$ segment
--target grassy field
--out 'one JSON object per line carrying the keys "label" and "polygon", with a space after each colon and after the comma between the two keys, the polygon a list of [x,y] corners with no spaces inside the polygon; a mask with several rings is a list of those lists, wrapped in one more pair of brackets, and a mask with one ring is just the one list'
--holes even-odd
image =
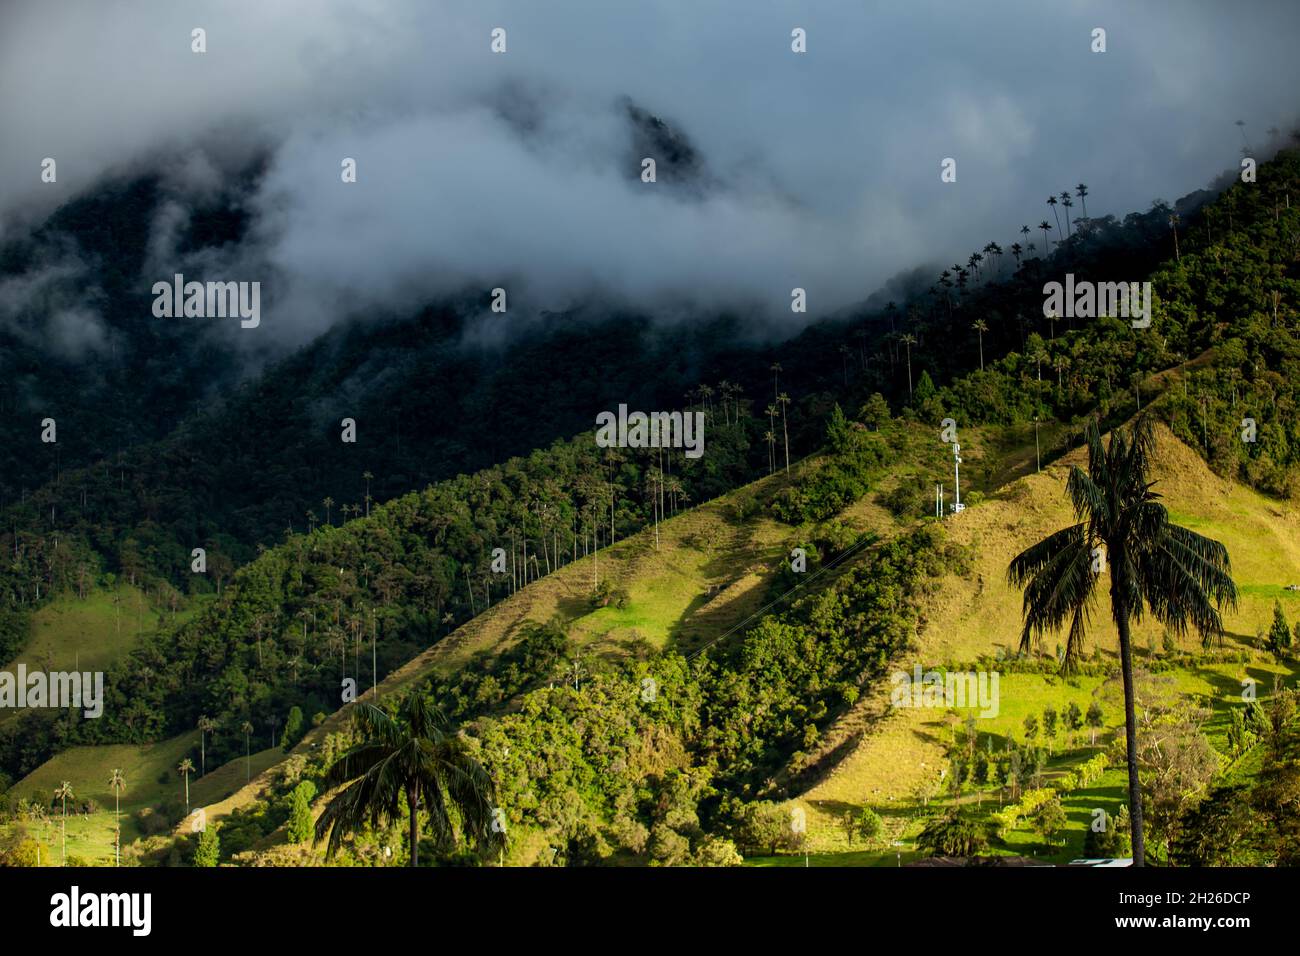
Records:
{"label": "grassy field", "polygon": [[[1300,578],[1300,511],[1214,476],[1195,453],[1160,429],[1156,477],[1172,519],[1226,544],[1241,595],[1237,608],[1225,615],[1226,648],[1251,652],[1250,664],[1208,664],[1174,670],[1167,675],[1179,692],[1213,709],[1205,731],[1217,749],[1226,750],[1227,707],[1241,702],[1242,679],[1255,678],[1260,696],[1269,694],[1275,673],[1294,685],[1297,666],[1279,664],[1260,648],[1256,633],[1271,622],[1273,601],[1280,598],[1290,621],[1300,615],[1300,596],[1283,588]],[[1077,451],[1042,472],[1022,477],[946,524],[953,539],[977,549],[973,574],[943,578],[925,609],[927,624],[905,666],[920,662],[924,668],[972,663],[981,655],[1015,652],[1020,635],[1021,595],[1005,581],[1005,568],[1016,552],[1073,520],[1063,488],[1069,465],[1082,461]],[[815,851],[847,851],[839,820],[845,808],[870,804],[890,823],[889,811],[911,804],[913,794],[945,765],[944,746],[962,717],[939,709],[904,709],[888,707],[888,688],[877,688],[854,708],[861,737],[832,771],[797,799],[807,812],[809,842]],[[979,733],[993,735],[999,747],[1009,734],[1022,741],[1024,717],[1050,705],[1060,712],[1073,700],[1085,712],[1093,696],[1098,694],[1109,729],[1122,725],[1122,703],[1118,687],[1101,688],[1101,678],[1064,679],[1050,675],[1002,674],[999,716],[979,721]],[[1091,806],[1117,804],[1123,799],[1124,776],[1112,770],[1093,789],[1065,800],[1070,824],[1066,848],[1052,853],[1053,860],[1080,853]],[[1088,649],[1099,647],[1106,659],[1115,659],[1108,601],[1103,594],[1094,614]],[[1164,631],[1149,619],[1134,629],[1138,667],[1153,652],[1164,657]],[[1009,852],[1048,853],[1033,834],[1018,832],[1010,842]],[[1190,635],[1174,642],[1180,650],[1197,651],[1200,641]]]}
{"label": "grassy field", "polygon": [[162,616],[150,607],[143,592],[127,584],[113,590],[91,589],[83,600],[73,595],[61,596],[33,614],[30,641],[7,669],[22,661],[30,668],[38,667],[55,670],[103,670],[131,648],[142,635],[157,632],[160,622],[170,628],[192,617],[203,605],[205,598],[190,599],[175,615],[169,612]]}
{"label": "grassy field", "polygon": [[[52,793],[66,779],[74,792],[67,818],[67,854],[94,864],[112,862],[114,839],[114,795],[108,783],[113,769],[121,769],[127,785],[120,796],[123,846],[143,835],[134,816],[145,807],[157,808],[163,804],[184,805],[184,786],[176,765],[198,745],[198,733],[187,734],[154,744],[77,747],[56,756],[14,786],[10,792],[17,799],[38,800],[49,807]],[[246,775],[255,776],[284,757],[281,748],[270,748],[245,758],[233,760],[201,777],[190,775],[190,807],[194,808],[216,803],[246,784]],[[61,812],[56,804],[51,810],[42,857],[52,866],[59,862]],[[79,808],[89,798],[99,807],[94,812],[83,814]],[[28,835],[38,836],[42,829],[39,825],[27,823]]]}
{"label": "grassy field", "polygon": [[[142,636],[154,633],[162,626],[171,627],[183,622],[198,612],[207,598],[190,599],[179,612],[162,615],[150,607],[143,592],[127,584],[112,590],[90,589],[84,599],[71,595],[61,596],[40,609],[32,616],[30,637],[25,649],[3,668],[13,673],[20,662],[30,670],[57,671],[103,671],[132,648]],[[17,710],[0,709],[0,723],[15,717]]]}

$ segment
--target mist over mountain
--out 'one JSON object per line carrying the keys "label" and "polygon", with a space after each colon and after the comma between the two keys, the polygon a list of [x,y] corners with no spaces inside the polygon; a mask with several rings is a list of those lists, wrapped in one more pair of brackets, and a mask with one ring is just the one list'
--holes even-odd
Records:
{"label": "mist over mountain", "polygon": [[[490,289],[506,288],[514,317],[597,304],[643,309],[671,321],[732,309],[787,330],[864,298],[889,277],[922,261],[944,262],[1001,229],[1009,236],[1045,196],[1082,179],[1107,185],[1092,195],[1091,215],[1143,208],[1156,196],[1187,193],[1235,161],[1243,139],[1262,152],[1300,71],[1284,46],[1300,11],[1283,2],[1252,5],[1251,17],[1212,3],[1094,4],[1048,8],[1025,1],[962,10],[922,2],[879,11],[853,5],[643,4],[631,12],[596,3],[394,3],[202,3],[158,9],[19,2],[0,11],[0,87],[17,93],[0,102],[0,241],[20,239],[50,211],[110,177],[158,176],[165,199],[149,213],[139,287],[174,274],[263,282],[264,321],[254,335],[230,327],[199,331],[257,357],[302,344],[342,319],[406,313],[455,296],[485,310]],[[95,265],[66,243],[46,250],[0,286],[0,324],[30,339],[35,332],[14,315],[39,300],[46,323],[38,335],[56,357],[111,357],[114,345]],[[218,242],[186,244],[194,220],[221,195],[245,227]],[[640,181],[640,158],[653,152],[661,170],[656,183]],[[808,290],[808,315],[789,312],[793,287]],[[44,157],[58,160],[58,182],[42,183],[38,173]],[[939,162],[957,159],[958,182],[940,183]],[[1107,52],[1089,51],[1091,30],[1107,29]],[[191,29],[206,29],[207,53],[191,53]],[[807,31],[807,54],[791,52],[791,29]],[[357,160],[357,182],[341,182],[342,159]],[[506,53],[491,52],[491,30],[506,29]],[[1180,30],[1165,28],[1176,7]]]}

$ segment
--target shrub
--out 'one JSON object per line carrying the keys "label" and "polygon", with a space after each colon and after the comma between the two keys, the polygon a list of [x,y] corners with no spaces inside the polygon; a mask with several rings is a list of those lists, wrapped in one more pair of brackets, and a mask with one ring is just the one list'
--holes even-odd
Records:
{"label": "shrub", "polygon": [[301,843],[311,839],[314,834],[314,822],[310,807],[311,800],[316,794],[316,787],[310,780],[304,780],[295,787],[290,797],[290,807],[287,828],[287,836],[290,842]]}
{"label": "shrub", "polygon": [[302,710],[297,706],[293,706],[287,716],[282,737],[282,748],[287,754],[302,737],[306,729]]}
{"label": "shrub", "polygon": [[917,840],[918,847],[937,855],[965,857],[975,855],[987,847],[987,830],[973,819],[956,813],[932,820],[924,829]]}
{"label": "shrub", "polygon": [[193,867],[217,867],[220,857],[220,843],[216,826],[207,828],[199,834],[193,856]]}

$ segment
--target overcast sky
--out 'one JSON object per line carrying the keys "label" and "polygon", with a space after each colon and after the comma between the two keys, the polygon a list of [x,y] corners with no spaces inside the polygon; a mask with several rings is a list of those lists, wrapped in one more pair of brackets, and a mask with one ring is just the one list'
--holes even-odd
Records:
{"label": "overcast sky", "polygon": [[[1045,196],[1087,182],[1089,214],[1124,213],[1201,187],[1240,159],[1238,119],[1261,154],[1270,125],[1289,131],[1296,115],[1300,5],[1292,0],[894,2],[759,0],[412,0],[221,0],[216,3],[5,0],[0,6],[0,236],[10,235],[108,173],[163,166],[172,198],[157,218],[147,286],[181,268],[192,278],[264,280],[262,336],[300,342],[347,312],[400,308],[472,286],[505,287],[522,311],[563,308],[601,294],[665,311],[723,304],[787,315],[791,287],[806,287],[812,316],[863,298],[885,278],[924,261],[953,262],[992,239],[1008,247],[1021,224],[1052,218]],[[255,234],[245,248],[197,261],[177,259],[170,246],[192,203],[220,184],[228,164],[258,147],[271,150],[272,165],[251,205]],[[620,96],[664,118],[699,149],[707,175],[704,189],[639,182]],[[40,183],[40,162],[47,155],[58,161],[58,184]],[[340,182],[342,157],[358,160],[358,183]],[[190,52],[192,28],[207,29],[207,54]],[[940,182],[940,160],[957,159],[957,183]],[[507,30],[507,53],[489,50],[492,28]],[[807,54],[790,51],[794,27],[807,30]],[[1107,53],[1089,50],[1094,27],[1106,29]]]}

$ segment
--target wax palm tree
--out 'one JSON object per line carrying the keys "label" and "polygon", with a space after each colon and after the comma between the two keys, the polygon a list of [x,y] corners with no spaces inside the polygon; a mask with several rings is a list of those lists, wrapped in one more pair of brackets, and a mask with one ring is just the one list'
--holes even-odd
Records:
{"label": "wax palm tree", "polygon": [[251,735],[254,730],[252,723],[246,720],[241,725],[240,730],[245,734],[246,740],[246,783],[251,782]]}
{"label": "wax palm tree", "polygon": [[916,343],[915,337],[909,333],[902,335],[900,339],[906,348],[908,380],[909,402],[912,396],[912,379],[910,359],[910,346]]}
{"label": "wax palm tree", "polygon": [[1222,544],[1171,523],[1149,476],[1154,450],[1154,432],[1149,415],[1138,416],[1129,434],[1115,432],[1105,449],[1095,421],[1086,429],[1087,471],[1073,466],[1066,484],[1078,522],[1054,533],[1016,556],[1008,568],[1008,581],[1024,589],[1022,652],[1041,642],[1043,633],[1070,625],[1062,668],[1072,671],[1080,656],[1083,639],[1096,599],[1103,559],[1109,561],[1111,614],[1117,629],[1124,690],[1130,814],[1134,865],[1144,865],[1141,795],[1137,764],[1136,729],[1130,624],[1148,610],[1175,636],[1194,626],[1207,644],[1222,633],[1221,608],[1235,605],[1236,589],[1231,577],[1228,553]]}
{"label": "wax palm tree", "polygon": [[112,769],[109,785],[115,796],[115,865],[120,865],[120,794],[125,788],[125,779],[121,769]]}
{"label": "wax palm tree", "polygon": [[1058,234],[1063,241],[1064,235],[1061,229],[1057,197],[1050,194],[1046,201],[1049,206],[1051,206],[1055,217]]}
{"label": "wax palm tree", "polygon": [[1173,233],[1176,258],[1176,262],[1180,262],[1177,227],[1181,220],[1180,216],[1176,213],[1171,213],[1168,218],[1168,221]]}
{"label": "wax palm tree", "polygon": [[769,427],[773,432],[775,428],[775,417],[778,413],[778,405],[774,403],[767,406],[766,411],[769,417]]}
{"label": "wax palm tree", "polygon": [[1039,339],[1035,339],[1031,338],[1031,343],[1029,347],[1028,359],[1034,362],[1036,367],[1036,378],[1037,382],[1041,383],[1041,363],[1048,361],[1048,356]]}
{"label": "wax palm tree", "polygon": [[180,762],[177,768],[178,773],[182,775],[184,780],[184,792],[186,807],[186,814],[188,815],[190,811],[188,780],[189,774],[193,772],[194,768],[191,759],[187,757]]}
{"label": "wax palm tree", "polygon": [[438,708],[422,693],[412,690],[390,710],[359,702],[353,716],[361,738],[327,770],[325,788],[345,787],[332,798],[315,824],[315,843],[328,838],[327,857],[333,857],[345,834],[369,825],[377,827],[400,817],[404,808],[409,820],[410,866],[418,866],[419,811],[426,811],[435,837],[441,845],[455,842],[457,825],[448,811],[456,808],[461,833],[474,844],[490,842],[494,785],[485,768],[470,754],[464,737],[456,732]]}
{"label": "wax palm tree", "polygon": [[1046,220],[1042,220],[1037,228],[1044,233],[1044,255],[1050,254],[1050,248],[1051,248],[1049,235],[1051,226]]}
{"label": "wax palm tree", "polygon": [[205,715],[198,719],[197,725],[201,733],[201,753],[200,776],[205,775],[206,771],[205,742],[206,738],[206,734],[214,730],[217,726],[216,722]]}
{"label": "wax palm tree", "polygon": [[62,809],[61,838],[61,865],[66,865],[66,803],[68,798],[73,798],[74,794],[69,781],[63,781],[54,792],[54,797],[61,801]]}
{"label": "wax palm tree", "polygon": [[979,348],[980,370],[984,371],[984,360],[982,346],[982,337],[983,333],[988,331],[988,325],[983,319],[979,319],[974,322],[972,327],[977,331],[979,340]]}
{"label": "wax palm tree", "polygon": [[1087,185],[1083,183],[1078,183],[1075,188],[1082,206],[1083,218],[1087,220],[1088,216],[1086,209],[1086,197],[1088,194],[1088,189]]}
{"label": "wax palm tree", "polygon": [[781,413],[783,426],[783,443],[785,459],[785,471],[787,476],[789,475],[790,457],[788,430],[787,407],[792,402],[787,393],[782,392],[778,395],[777,400]]}
{"label": "wax palm tree", "polygon": [[1061,195],[1061,205],[1065,208],[1065,213],[1067,232],[1067,236],[1072,233],[1070,217],[1070,210],[1074,204],[1068,191],[1063,191]]}

